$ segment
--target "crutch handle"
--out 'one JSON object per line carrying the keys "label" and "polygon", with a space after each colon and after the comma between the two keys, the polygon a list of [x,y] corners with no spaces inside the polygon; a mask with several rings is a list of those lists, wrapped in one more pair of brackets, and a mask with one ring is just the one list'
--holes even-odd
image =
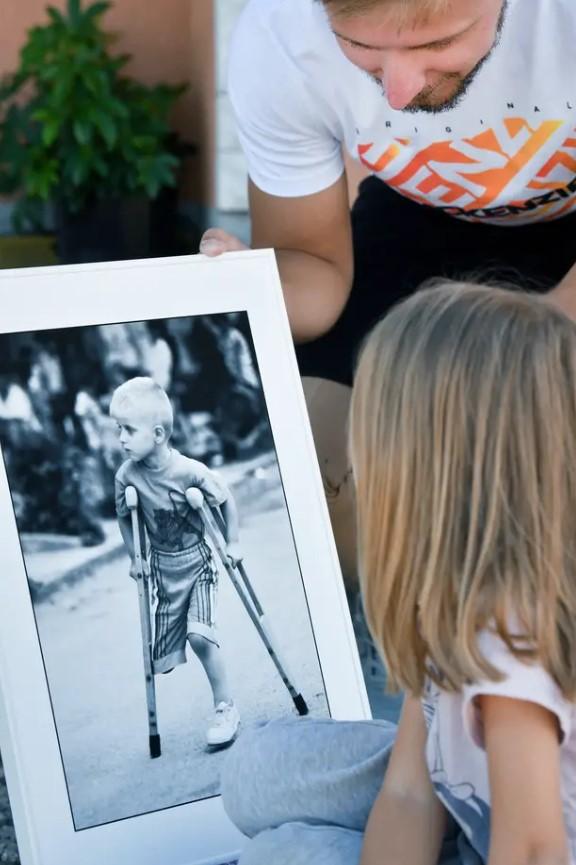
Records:
{"label": "crutch handle", "polygon": [[185,496],[188,503],[193,509],[197,510],[201,510],[204,504],[204,497],[202,492],[199,488],[195,487],[191,487],[185,490]]}
{"label": "crutch handle", "polygon": [[135,487],[131,486],[127,486],[125,489],[125,499],[126,505],[129,510],[133,510],[137,508],[138,504],[138,495]]}

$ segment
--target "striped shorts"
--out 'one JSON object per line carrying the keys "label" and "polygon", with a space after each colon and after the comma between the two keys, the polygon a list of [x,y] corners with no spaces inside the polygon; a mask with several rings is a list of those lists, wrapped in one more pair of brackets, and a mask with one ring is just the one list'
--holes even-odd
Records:
{"label": "striped shorts", "polygon": [[153,660],[155,673],[163,673],[186,661],[186,647],[188,634],[198,634],[218,645],[215,624],[215,614],[218,572],[211,550],[205,541],[201,540],[190,548],[176,552],[165,552],[152,549],[150,557],[151,576],[157,592]]}

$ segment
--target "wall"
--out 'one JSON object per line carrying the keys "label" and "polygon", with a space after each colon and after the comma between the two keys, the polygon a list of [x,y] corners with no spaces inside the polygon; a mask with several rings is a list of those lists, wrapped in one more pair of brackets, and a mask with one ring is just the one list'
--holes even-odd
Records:
{"label": "wall", "polygon": [[[188,161],[182,182],[182,199],[232,213],[243,213],[247,206],[245,161],[235,132],[233,119],[226,91],[227,46],[233,28],[246,0],[116,0],[104,20],[105,25],[119,34],[117,49],[134,55],[128,71],[146,83],[187,81],[190,87],[175,111],[174,126],[186,139],[199,144],[199,154]],[[14,69],[27,28],[45,20],[46,0],[0,0],[0,75]],[[354,198],[357,179],[364,173],[355,165],[350,165],[350,198]],[[52,0],[53,5],[63,8],[66,0]]]}
{"label": "wall", "polygon": [[[234,127],[234,121],[226,90],[226,69],[229,39],[239,14],[247,0],[215,0],[216,87],[216,205],[220,211],[242,213],[247,209],[247,174],[245,160]],[[345,156],[350,203],[355,200],[358,183],[370,173],[360,165],[361,164]]]}
{"label": "wall", "polygon": [[247,172],[244,157],[235,131],[232,111],[226,91],[226,73],[229,41],[238,16],[247,0],[215,0],[216,102],[216,151],[215,180],[216,206],[220,211],[231,212],[244,212],[247,208]]}
{"label": "wall", "polygon": [[[134,54],[127,71],[146,83],[187,81],[190,87],[175,111],[174,127],[188,140],[199,144],[200,151],[187,165],[182,187],[183,197],[209,206],[214,201],[214,160],[215,142],[214,119],[215,69],[213,10],[213,0],[116,0],[103,20],[107,29],[118,33],[117,51]],[[0,0],[0,75],[14,69],[27,29],[45,20],[46,0]],[[65,5],[65,0],[52,0],[51,4],[62,9]]]}

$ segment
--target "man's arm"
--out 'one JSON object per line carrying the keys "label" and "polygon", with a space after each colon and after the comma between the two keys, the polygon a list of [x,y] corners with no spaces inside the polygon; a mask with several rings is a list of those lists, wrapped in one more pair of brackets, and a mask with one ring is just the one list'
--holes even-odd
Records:
{"label": "man's arm", "polygon": [[[263,192],[250,182],[249,190],[253,248],[275,248],[276,255],[292,332],[296,341],[303,342],[313,340],[329,330],[339,317],[349,296],[353,274],[353,255],[348,193],[346,178],[343,174],[336,183],[319,193],[293,198],[283,198]],[[236,239],[217,229],[210,229],[203,237],[200,251],[211,255],[242,248],[242,244]]]}
{"label": "man's arm", "polygon": [[406,697],[396,739],[382,789],[373,807],[367,826],[360,865],[436,865],[447,825],[447,813],[434,791],[425,761],[426,727],[420,701],[412,697]]}
{"label": "man's arm", "polygon": [[488,865],[570,865],[561,796],[560,754],[558,722],[556,716],[541,706],[534,703],[497,696],[482,696],[480,702],[484,731],[484,740],[488,758],[491,800],[491,832]]}

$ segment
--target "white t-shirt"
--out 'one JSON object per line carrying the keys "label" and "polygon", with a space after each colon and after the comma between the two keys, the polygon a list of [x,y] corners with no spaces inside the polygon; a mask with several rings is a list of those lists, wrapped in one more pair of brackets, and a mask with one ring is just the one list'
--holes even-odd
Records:
{"label": "white t-shirt", "polygon": [[482,723],[475,698],[481,695],[498,695],[532,702],[543,706],[556,716],[562,735],[561,752],[562,794],[564,817],[570,845],[571,865],[576,865],[576,706],[565,699],[553,680],[540,666],[525,664],[515,658],[496,635],[484,631],[479,637],[479,645],[484,658],[506,676],[502,682],[481,682],[468,687],[460,694],[446,693],[430,682],[422,703],[428,730],[426,756],[431,779],[438,796],[464,832],[475,851],[487,862],[490,834],[490,799],[487,758],[483,745]]}
{"label": "white t-shirt", "polygon": [[252,181],[265,192],[283,197],[313,194],[333,184],[343,173],[342,148],[399,192],[418,202],[432,205],[458,217],[507,225],[556,218],[576,209],[576,0],[510,0],[500,41],[456,108],[435,115],[392,110],[377,84],[344,57],[330,28],[325,10],[320,0],[248,0],[233,39],[229,69],[229,91]]}

